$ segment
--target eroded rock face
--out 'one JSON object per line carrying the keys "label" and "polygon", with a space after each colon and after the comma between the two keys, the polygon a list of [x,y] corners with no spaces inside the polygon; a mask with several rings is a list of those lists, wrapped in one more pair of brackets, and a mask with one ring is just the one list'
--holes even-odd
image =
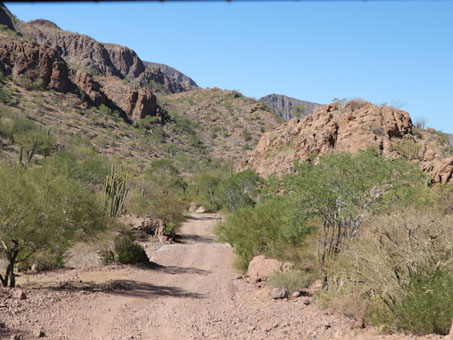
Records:
{"label": "eroded rock face", "polygon": [[134,78],[144,71],[145,67],[134,51],[126,47],[113,44],[103,44],[88,36],[62,30],[51,21],[39,19],[25,23],[20,23],[18,27],[23,33],[33,37],[37,43],[51,46],[57,50],[65,60],[69,63],[88,68],[96,74],[108,76],[116,76],[122,78]]}
{"label": "eroded rock face", "polygon": [[119,81],[112,80],[108,81],[104,81],[104,85],[102,89],[107,96],[119,107],[128,114],[131,120],[135,122],[147,116],[153,116],[156,114],[157,102],[156,98],[149,89],[143,88],[137,89],[129,85],[123,84]]}
{"label": "eroded rock face", "polygon": [[238,169],[254,168],[263,178],[273,174],[281,176],[292,172],[294,161],[307,160],[310,155],[324,154],[336,151],[341,152],[356,153],[369,147],[378,147],[384,155],[393,157],[400,156],[394,146],[406,140],[411,140],[418,145],[419,150],[412,161],[419,162],[422,169],[432,174],[434,182],[440,182],[444,183],[452,181],[452,162],[448,159],[444,159],[447,154],[449,146],[444,145],[437,140],[434,133],[424,132],[419,136],[413,134],[413,127],[411,119],[407,112],[389,107],[382,107],[363,101],[351,101],[345,105],[341,106],[333,104],[320,108],[311,114],[302,119],[293,119],[274,130],[263,135],[251,156],[242,162]]}
{"label": "eroded rock face", "polygon": [[86,94],[96,106],[106,103],[107,98],[101,90],[100,84],[95,81],[90,74],[82,70],[78,70],[74,77],[74,82],[82,92]]}
{"label": "eroded rock face", "polygon": [[23,75],[29,80],[33,82],[40,83],[39,86],[48,89],[52,89],[61,92],[66,92],[70,87],[70,82],[68,76],[68,70],[66,64],[55,49],[45,46],[41,46],[31,42],[17,39],[2,37],[0,41],[0,70],[6,75],[12,75],[15,80]]}

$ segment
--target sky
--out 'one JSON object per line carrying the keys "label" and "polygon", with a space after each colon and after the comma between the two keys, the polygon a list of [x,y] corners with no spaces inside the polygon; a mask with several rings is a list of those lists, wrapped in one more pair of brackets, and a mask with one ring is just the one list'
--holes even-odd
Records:
{"label": "sky", "polygon": [[323,104],[329,103],[335,98],[361,98],[377,104],[386,103],[409,112],[413,120],[422,116],[430,127],[453,134],[453,1],[389,1],[331,1],[169,2],[45,3],[5,3],[11,12],[24,21],[43,18],[53,21],[63,29],[88,35],[102,42],[116,43],[134,49],[142,60],[163,63],[178,69],[196,81],[199,86],[238,90],[247,96],[259,98],[272,92]]}

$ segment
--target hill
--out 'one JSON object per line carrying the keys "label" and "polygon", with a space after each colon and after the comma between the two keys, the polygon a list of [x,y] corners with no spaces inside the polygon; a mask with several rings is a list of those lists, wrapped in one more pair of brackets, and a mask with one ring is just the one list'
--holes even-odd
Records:
{"label": "hill", "polygon": [[432,129],[420,130],[413,126],[409,113],[390,107],[382,107],[363,101],[352,100],[344,105],[331,104],[320,108],[304,118],[295,118],[274,130],[263,135],[252,155],[241,163],[240,169],[253,168],[262,176],[267,177],[272,174],[283,175],[292,171],[294,162],[306,160],[312,155],[340,152],[356,153],[360,150],[370,147],[374,147],[387,157],[404,157],[410,161],[418,162],[423,170],[430,173],[434,182],[440,182],[445,183],[453,181],[453,158],[447,135]]}

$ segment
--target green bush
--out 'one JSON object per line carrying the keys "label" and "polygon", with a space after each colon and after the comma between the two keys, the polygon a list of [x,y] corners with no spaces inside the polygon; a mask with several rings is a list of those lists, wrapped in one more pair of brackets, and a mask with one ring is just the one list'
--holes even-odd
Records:
{"label": "green bush", "polygon": [[135,243],[133,235],[129,233],[122,233],[117,236],[114,241],[114,247],[118,262],[124,264],[148,263],[149,260],[144,249],[139,245]]}
{"label": "green bush", "polygon": [[411,277],[405,294],[400,305],[395,308],[393,319],[393,323],[400,329],[406,330],[412,333],[420,335],[435,333],[445,335],[449,333],[450,328],[453,315],[453,275],[434,267],[434,269],[430,268],[426,269],[420,268],[416,273],[411,273]]}
{"label": "green bush", "polygon": [[263,181],[253,170],[245,170],[234,175],[222,181],[219,186],[217,198],[219,205],[226,208],[230,212],[249,206],[255,205],[255,199],[258,192],[258,187]]}
{"label": "green bush", "polygon": [[272,257],[287,260],[295,260],[299,249],[304,247],[304,243],[306,236],[312,232],[314,228],[299,211],[291,198],[287,197],[274,198],[264,199],[254,207],[249,206],[236,210],[232,213],[227,215],[225,221],[216,227],[216,232],[221,240],[230,243],[234,248],[235,256],[235,267],[243,271],[247,270],[248,265],[252,258],[257,255],[262,254]]}
{"label": "green bush", "polygon": [[55,255],[57,260],[75,241],[94,236],[107,228],[108,220],[102,207],[92,191],[84,187],[75,179],[60,171],[49,163],[39,167],[27,169],[6,164],[0,164],[0,220],[0,238],[2,242],[0,246],[0,253],[7,259],[8,263],[5,275],[0,277],[3,285],[15,286],[14,271],[15,264],[26,261],[40,252],[45,252],[49,255]]}

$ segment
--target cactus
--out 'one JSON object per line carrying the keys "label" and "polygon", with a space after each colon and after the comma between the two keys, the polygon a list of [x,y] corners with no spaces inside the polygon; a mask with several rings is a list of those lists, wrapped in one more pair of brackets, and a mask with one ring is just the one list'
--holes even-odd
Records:
{"label": "cactus", "polygon": [[107,212],[111,217],[115,217],[119,216],[123,208],[126,197],[129,189],[130,179],[129,174],[124,166],[118,166],[114,164],[111,169],[111,173],[106,176],[104,188],[104,202]]}

